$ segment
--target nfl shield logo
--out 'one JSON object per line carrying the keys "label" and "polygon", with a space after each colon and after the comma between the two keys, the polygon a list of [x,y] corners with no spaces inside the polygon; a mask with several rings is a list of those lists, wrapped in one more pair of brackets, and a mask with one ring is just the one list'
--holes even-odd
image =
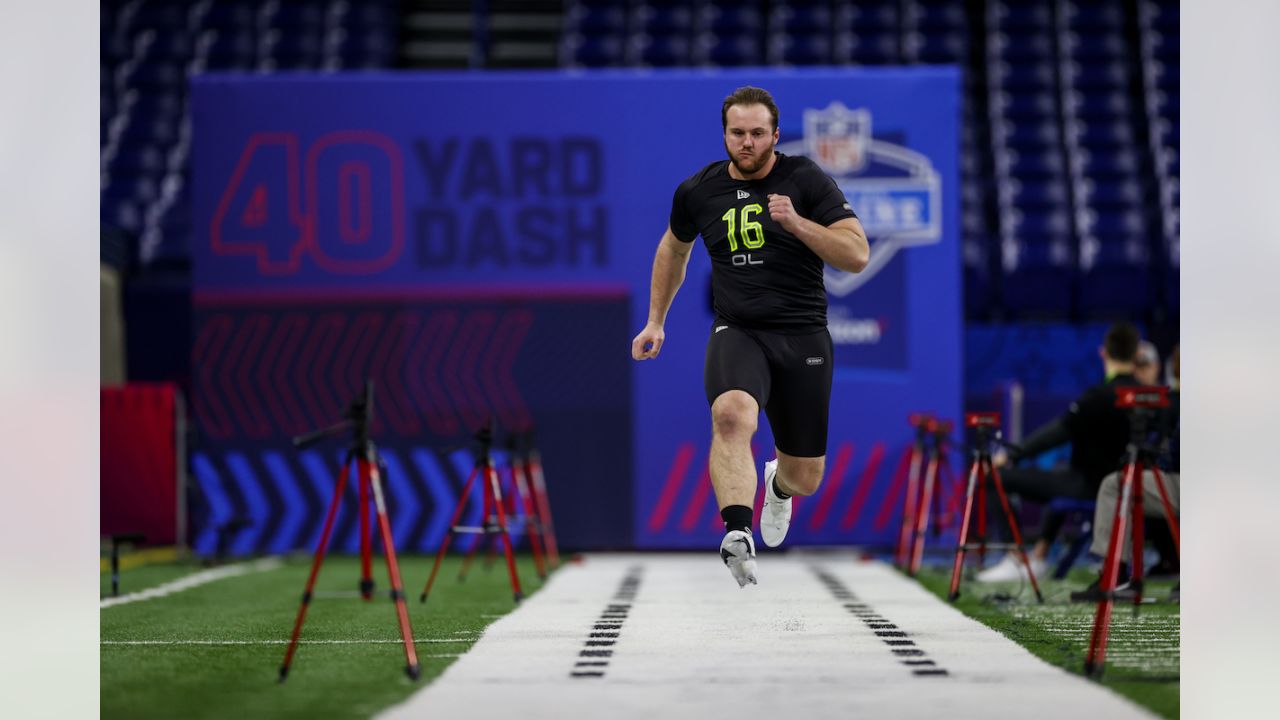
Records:
{"label": "nfl shield logo", "polygon": [[804,138],[806,154],[830,174],[838,176],[857,172],[865,167],[867,155],[866,151],[871,135],[871,117],[868,109],[849,110],[842,103],[833,102],[824,110],[805,109],[804,114]]}

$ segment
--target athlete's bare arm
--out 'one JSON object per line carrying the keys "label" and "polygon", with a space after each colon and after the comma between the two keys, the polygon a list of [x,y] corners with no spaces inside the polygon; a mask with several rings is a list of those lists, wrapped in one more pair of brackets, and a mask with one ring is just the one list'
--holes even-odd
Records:
{"label": "athlete's bare arm", "polygon": [[791,200],[787,195],[769,194],[769,209],[772,219],[803,242],[826,263],[838,269],[855,273],[862,272],[869,260],[869,243],[860,221],[855,218],[845,218],[825,227],[796,214]]}
{"label": "athlete's bare arm", "polygon": [[676,238],[668,226],[659,244],[654,260],[648,321],[643,330],[632,341],[632,356],[634,360],[652,359],[658,356],[665,338],[664,327],[666,317],[677,291],[683,282],[693,243],[682,242]]}

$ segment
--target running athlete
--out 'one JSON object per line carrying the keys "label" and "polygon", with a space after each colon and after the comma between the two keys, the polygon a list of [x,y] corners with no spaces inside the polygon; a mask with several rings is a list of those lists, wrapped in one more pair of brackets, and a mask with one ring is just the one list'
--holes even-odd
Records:
{"label": "running athlete", "polygon": [[739,88],[722,102],[722,122],[728,161],[713,162],[681,183],[675,191],[668,227],[659,244],[654,262],[648,322],[632,343],[633,360],[656,359],[664,342],[664,323],[677,290],[682,283],[694,240],[701,234],[711,259],[715,318],[707,345],[704,382],[712,419],[710,474],[726,531],[719,554],[741,588],[757,582],[752,522],[757,480],[750,443],[762,408],[768,417],[775,440],[776,458],[765,464],[765,489],[760,531],[766,546],[777,547],[789,528],[792,495],[811,496],[821,484],[826,451],[833,347],[827,328],[823,262],[849,272],[860,272],[869,260],[869,245],[863,228],[836,184],[808,158],[786,156],[774,150],[779,137],[777,106],[768,91],[750,86]]}

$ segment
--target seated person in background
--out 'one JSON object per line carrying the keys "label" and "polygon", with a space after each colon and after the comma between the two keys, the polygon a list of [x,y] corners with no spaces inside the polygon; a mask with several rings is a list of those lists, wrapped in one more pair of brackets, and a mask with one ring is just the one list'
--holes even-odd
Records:
{"label": "seated person in background", "polygon": [[[1123,411],[1115,407],[1115,387],[1137,384],[1134,372],[1140,337],[1135,327],[1128,323],[1115,323],[1108,331],[1099,352],[1106,380],[1088,388],[1072,403],[1067,412],[1033,432],[1017,450],[998,454],[994,459],[1007,494],[1044,504],[1061,496],[1091,500],[1095,498],[1103,478],[1115,471],[1129,440],[1128,420]],[[1030,556],[1032,570],[1038,578],[1043,573],[1049,548],[1065,519],[1058,513],[1049,513],[1045,518]],[[1061,470],[1007,467],[1008,463],[1029,459],[1068,442],[1072,445],[1069,467]],[[1026,573],[1016,553],[1007,553],[1001,561],[977,574],[978,581],[987,582],[1018,579]],[[1004,531],[1006,524],[996,493],[989,492],[988,527]]]}
{"label": "seated person in background", "polygon": [[[1166,491],[1174,513],[1180,515],[1179,435],[1180,427],[1179,350],[1176,346],[1171,356],[1172,377],[1169,408],[1158,419],[1165,440],[1159,460]],[[1108,474],[1100,487],[1093,524],[1090,552],[1104,559],[1108,551],[1120,486],[1121,471]],[[1142,485],[1145,517],[1164,519],[1164,509],[1152,471],[1143,472]],[[1117,591],[1122,596],[1126,595],[1129,565],[1132,561],[1131,525],[1127,521]],[[1099,591],[1100,577],[1084,590],[1070,593],[1072,601],[1095,602],[1101,599]],[[1173,562],[1176,569],[1176,551],[1172,560],[1166,556],[1161,564]],[[1148,530],[1146,537],[1153,540],[1152,533]]]}
{"label": "seated person in background", "polygon": [[1158,386],[1162,384],[1160,380],[1161,367],[1158,351],[1154,344],[1147,340],[1141,340],[1135,358],[1135,366],[1134,375],[1138,385],[1151,386]]}
{"label": "seated person in background", "polygon": [[[1166,520],[1161,516],[1151,518],[1146,524],[1146,538],[1150,540],[1160,553],[1160,562],[1149,570],[1148,574],[1152,576],[1163,575],[1177,575],[1179,567],[1176,546]],[[1146,340],[1140,342],[1135,362],[1135,377],[1140,385],[1151,386],[1170,385],[1176,389],[1176,381],[1171,378],[1162,381],[1162,374],[1168,376],[1168,369],[1161,367],[1159,355],[1155,345]]]}

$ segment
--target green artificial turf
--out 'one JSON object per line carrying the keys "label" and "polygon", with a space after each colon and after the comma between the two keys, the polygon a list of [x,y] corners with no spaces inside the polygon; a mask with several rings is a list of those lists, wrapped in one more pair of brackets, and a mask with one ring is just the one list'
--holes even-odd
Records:
{"label": "green artificial turf", "polygon": [[[439,674],[474,643],[486,626],[515,607],[505,566],[501,559],[487,571],[478,557],[465,584],[455,579],[462,559],[452,556],[443,564],[428,604],[418,600],[434,559],[420,556],[403,556],[400,565],[423,678],[415,683],[406,678],[404,653],[393,603],[388,599],[385,563],[375,557],[376,598],[366,603],[356,593],[359,574],[358,558],[332,557],[325,561],[306,619],[302,640],[381,641],[368,643],[299,645],[286,684],[276,681],[310,567],[310,558],[295,558],[276,569],[228,578],[162,598],[101,609],[100,704],[102,718],[363,718],[402,699]],[[125,593],[202,569],[175,564],[133,569],[122,573],[121,592]],[[526,598],[540,586],[530,557],[519,557],[519,573]],[[169,641],[177,644],[117,645],[111,641]],[[190,641],[250,641],[256,644],[202,645]]]}
{"label": "green artificial turf", "polygon": [[[978,583],[968,578],[961,584],[961,594],[955,604],[958,609],[1018,643],[1035,655],[1056,666],[1081,675],[1097,605],[1069,602],[1069,592],[1085,588],[1097,576],[1091,571],[1077,568],[1063,580],[1040,579],[1045,604],[1038,604],[1029,584],[1020,582]],[[1101,684],[1166,718],[1179,716],[1179,659],[1180,605],[1165,601],[1175,582],[1171,580],[1147,580],[1144,596],[1157,598],[1157,603],[1143,605],[1135,618],[1132,603],[1116,603]],[[949,590],[951,572],[949,567],[923,568],[917,577],[924,587],[945,601]]]}
{"label": "green artificial turf", "polygon": [[[404,698],[436,676],[472,646],[487,625],[514,608],[504,564],[500,561],[487,571],[478,559],[465,583],[455,580],[462,560],[454,555],[444,563],[428,604],[417,601],[433,560],[429,557],[404,556],[400,564],[423,677],[415,684],[405,677],[403,648],[381,558],[375,558],[376,599],[365,603],[357,594],[358,558],[333,556],[326,561],[304,627],[303,640],[377,641],[300,645],[286,684],[276,680],[311,562],[307,556],[287,560],[277,569],[231,577],[166,597],[101,609],[100,704],[102,718],[364,718]],[[1018,582],[982,584],[966,579],[956,607],[1056,666],[1081,674],[1095,606],[1068,603],[1068,591],[1084,587],[1092,578],[1090,571],[1076,570],[1067,581],[1042,581],[1046,604],[1037,605],[1029,587]],[[1167,718],[1179,716],[1179,605],[1162,602],[1144,606],[1135,620],[1130,605],[1117,605],[1102,684]],[[121,571],[121,594],[136,592],[205,569],[195,564],[168,563]],[[950,569],[924,568],[918,578],[925,588],[945,600]],[[521,556],[518,565],[526,596],[540,587],[530,557]],[[1148,595],[1164,599],[1173,582],[1148,580]],[[112,641],[156,641],[173,644],[119,645]],[[195,644],[191,641],[243,641],[250,644]],[[109,573],[103,573],[102,592],[109,593]],[[1013,599],[996,599],[1001,592]]]}

